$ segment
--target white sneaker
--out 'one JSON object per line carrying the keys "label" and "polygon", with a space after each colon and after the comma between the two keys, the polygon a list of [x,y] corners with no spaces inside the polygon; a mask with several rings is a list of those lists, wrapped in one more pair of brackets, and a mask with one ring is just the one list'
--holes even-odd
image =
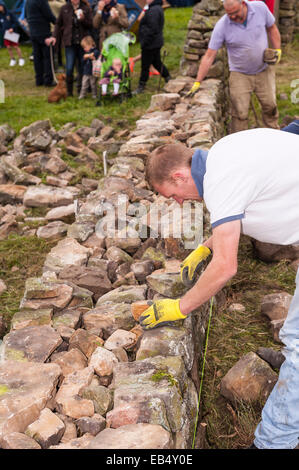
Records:
{"label": "white sneaker", "polygon": [[10,65],[11,66],[15,66],[16,64],[16,60],[15,59],[11,59],[10,62],[9,66]]}
{"label": "white sneaker", "polygon": [[19,61],[19,66],[24,66],[25,62],[26,61],[22,58],[20,58]]}

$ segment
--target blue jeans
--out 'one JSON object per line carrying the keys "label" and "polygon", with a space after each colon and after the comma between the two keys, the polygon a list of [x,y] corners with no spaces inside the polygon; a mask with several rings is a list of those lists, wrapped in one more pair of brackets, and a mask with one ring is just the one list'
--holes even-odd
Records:
{"label": "blue jeans", "polygon": [[281,130],[292,133],[297,134],[299,135],[299,120],[295,120],[292,122],[287,126],[281,129]]}
{"label": "blue jeans", "polygon": [[77,58],[77,65],[78,75],[82,77],[83,71],[83,55],[84,53],[82,47],[79,45],[73,45],[71,46],[67,46],[65,47],[66,69],[66,73],[67,77],[72,77],[75,65]]}
{"label": "blue jeans", "polygon": [[287,317],[279,334],[280,339],[285,345],[283,352],[285,360],[280,369],[279,378],[268,399],[262,411],[262,419],[255,432],[255,438],[254,443],[258,448],[277,449],[293,449],[298,445],[299,439],[299,268],[296,278],[296,289],[289,310]]}

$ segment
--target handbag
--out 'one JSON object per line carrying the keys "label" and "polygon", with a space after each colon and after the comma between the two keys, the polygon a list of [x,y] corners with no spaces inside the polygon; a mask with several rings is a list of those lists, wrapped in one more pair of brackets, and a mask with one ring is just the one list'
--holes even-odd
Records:
{"label": "handbag", "polygon": [[92,61],[92,75],[98,77],[102,76],[101,75],[101,71],[102,61],[100,56],[99,58]]}

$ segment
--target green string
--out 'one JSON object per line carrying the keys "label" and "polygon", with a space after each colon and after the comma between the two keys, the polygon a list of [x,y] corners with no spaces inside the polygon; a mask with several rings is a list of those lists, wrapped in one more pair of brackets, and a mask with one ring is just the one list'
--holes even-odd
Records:
{"label": "green string", "polygon": [[194,431],[192,447],[192,449],[194,449],[195,439],[197,429],[199,414],[199,410],[201,397],[203,381],[206,358],[208,342],[209,333],[213,307],[213,303],[214,297],[212,297],[210,301],[209,319],[208,322],[206,338],[205,346],[201,376],[200,388],[198,398],[197,412]]}

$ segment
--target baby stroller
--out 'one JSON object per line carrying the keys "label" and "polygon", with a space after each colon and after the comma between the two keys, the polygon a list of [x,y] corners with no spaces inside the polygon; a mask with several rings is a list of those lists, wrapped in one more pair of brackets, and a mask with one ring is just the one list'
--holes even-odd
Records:
{"label": "baby stroller", "polygon": [[103,43],[102,52],[101,50],[102,62],[99,82],[102,79],[111,66],[114,59],[119,58],[122,63],[122,79],[119,86],[119,91],[117,95],[113,95],[113,87],[112,78],[107,88],[107,93],[103,96],[101,86],[100,87],[98,99],[95,105],[100,106],[105,98],[118,98],[122,102],[127,98],[132,97],[131,88],[131,82],[129,64],[129,45],[135,43],[136,37],[132,32],[121,32],[113,34],[106,39]]}

